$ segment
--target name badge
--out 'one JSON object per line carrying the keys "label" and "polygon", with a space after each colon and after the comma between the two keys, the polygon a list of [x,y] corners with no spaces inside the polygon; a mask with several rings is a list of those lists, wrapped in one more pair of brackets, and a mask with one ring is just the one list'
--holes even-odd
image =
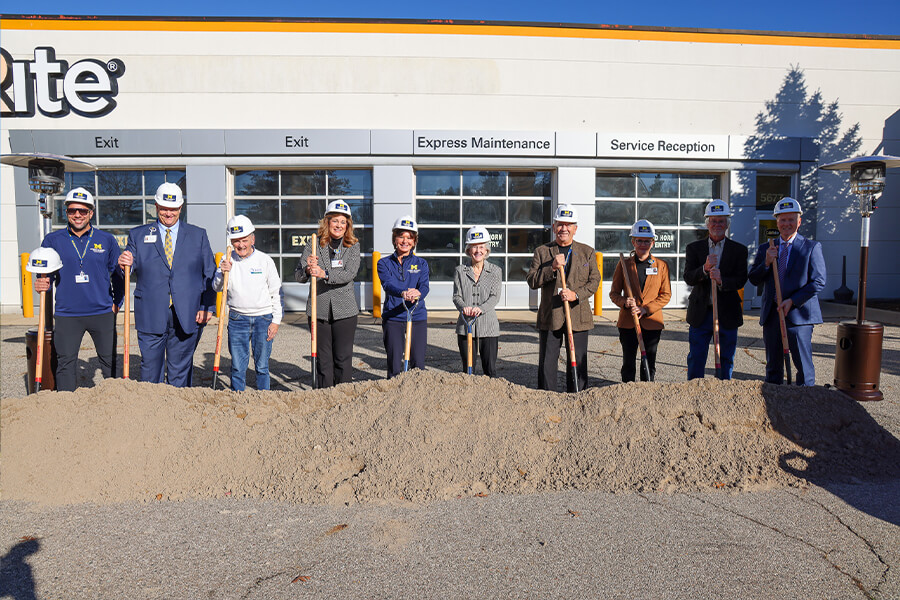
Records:
{"label": "name badge", "polygon": [[251,268],[250,270],[250,274],[254,275],[258,275],[263,274],[263,269],[259,268]]}
{"label": "name badge", "polygon": [[647,267],[645,271],[646,276],[647,275],[657,275],[658,273],[658,268],[656,267]]}
{"label": "name badge", "polygon": [[77,284],[85,283],[89,283],[89,276],[83,272],[75,276],[75,280]]}
{"label": "name badge", "polygon": [[331,262],[331,267],[334,268],[343,268],[343,260],[341,259],[332,259]]}
{"label": "name badge", "polygon": [[146,235],[144,238],[144,243],[156,243],[157,239],[157,237],[154,233],[153,235]]}

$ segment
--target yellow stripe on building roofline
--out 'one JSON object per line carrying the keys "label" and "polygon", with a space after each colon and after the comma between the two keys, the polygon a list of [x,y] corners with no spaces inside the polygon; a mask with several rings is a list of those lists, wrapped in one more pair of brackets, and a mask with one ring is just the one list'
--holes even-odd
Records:
{"label": "yellow stripe on building roofline", "polygon": [[142,20],[138,19],[32,18],[5,17],[0,20],[0,29],[46,31],[156,31],[201,32],[326,33],[425,34],[538,37],[730,44],[879,49],[900,49],[900,39],[832,36],[798,35],[775,33],[681,31],[610,27],[559,27],[545,26],[436,23],[301,22],[220,20]]}

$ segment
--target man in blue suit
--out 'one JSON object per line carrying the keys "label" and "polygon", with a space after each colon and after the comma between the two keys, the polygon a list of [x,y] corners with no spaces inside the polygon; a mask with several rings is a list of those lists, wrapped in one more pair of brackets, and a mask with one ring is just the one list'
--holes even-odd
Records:
{"label": "man in blue suit", "polygon": [[[823,322],[822,315],[817,295],[825,286],[826,270],[821,244],[797,234],[801,221],[801,206],[793,198],[784,198],[777,203],[774,211],[780,236],[778,242],[765,244],[758,248],[754,262],[748,274],[749,281],[754,285],[765,283],[760,319],[763,328],[766,357],[766,382],[781,384],[784,376],[783,351],[778,311],[785,315],[788,342],[791,355],[797,372],[796,381],[798,385],[815,386],[815,373],[812,361],[812,345],[811,338],[814,325]],[[781,278],[782,304],[777,304],[773,277]]]}
{"label": "man in blue suit", "polygon": [[210,284],[217,269],[205,229],[179,221],[184,200],[181,188],[173,183],[162,183],[155,194],[158,221],[130,229],[126,251],[121,254],[118,262],[121,267],[130,266],[138,279],[134,294],[134,314],[141,356],[141,380],[156,383],[166,382],[176,387],[190,387],[192,383],[193,354],[199,342],[203,326],[209,321],[215,302],[215,294]]}

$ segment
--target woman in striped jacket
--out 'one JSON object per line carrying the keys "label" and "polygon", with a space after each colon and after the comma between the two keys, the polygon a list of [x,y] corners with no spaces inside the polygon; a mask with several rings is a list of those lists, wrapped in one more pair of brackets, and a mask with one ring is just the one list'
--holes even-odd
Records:
{"label": "woman in striped jacket", "polygon": [[486,260],[490,253],[490,239],[488,231],[482,225],[470,228],[466,235],[466,253],[470,258],[470,264],[458,266],[455,271],[453,301],[460,313],[456,328],[458,343],[464,371],[466,370],[468,350],[465,318],[477,317],[472,325],[473,341],[473,366],[477,361],[477,357],[480,352],[483,373],[491,377],[496,377],[496,361],[498,352],[499,324],[495,309],[500,297],[502,281],[502,269]]}
{"label": "woman in striped jacket", "polygon": [[[300,283],[306,283],[312,276],[321,280],[317,287],[317,371],[319,387],[324,388],[352,381],[352,355],[359,311],[353,284],[360,266],[360,245],[354,233],[350,207],[343,200],[335,200],[328,205],[324,218],[320,221],[317,235],[319,246],[316,258],[312,257],[310,244],[305,248],[295,271],[295,280]],[[311,318],[311,302],[307,302],[307,316]]]}

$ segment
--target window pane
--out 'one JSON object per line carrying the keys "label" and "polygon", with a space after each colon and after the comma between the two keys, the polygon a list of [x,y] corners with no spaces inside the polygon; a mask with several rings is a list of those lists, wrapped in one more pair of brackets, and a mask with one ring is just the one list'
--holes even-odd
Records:
{"label": "window pane", "polygon": [[677,252],[678,232],[675,230],[662,230],[657,228],[655,232],[657,237],[653,248],[653,252],[658,253],[673,253]]}
{"label": "window pane", "polygon": [[453,281],[455,270],[459,263],[458,257],[428,257],[427,260],[429,268],[429,281]]}
{"label": "window pane", "polygon": [[507,260],[508,264],[508,268],[505,273],[507,281],[525,281],[526,277],[531,265],[532,257],[509,257]]}
{"label": "window pane", "polygon": [[289,282],[296,282],[294,275],[296,267],[300,260],[300,256],[290,256],[290,257],[274,258],[273,259],[277,268],[281,263],[281,267],[279,270],[279,275],[282,279],[282,283]]}
{"label": "window pane", "polygon": [[700,198],[712,200],[719,197],[719,176],[711,174],[696,174],[692,175],[681,175],[681,198]]}
{"label": "window pane", "polygon": [[358,273],[354,281],[361,282],[372,282],[372,256],[362,256]]}
{"label": "window pane", "polygon": [[695,241],[706,239],[708,235],[707,229],[698,229],[696,230],[681,230],[680,235],[679,252],[684,253],[687,245]]}
{"label": "window pane", "polygon": [[316,224],[321,220],[325,213],[327,206],[327,201],[324,198],[320,199],[298,200],[281,200],[282,220],[282,224]]}
{"label": "window pane", "polygon": [[459,195],[460,189],[460,175],[458,171],[416,171],[416,195],[442,196]]}
{"label": "window pane", "polygon": [[373,229],[366,229],[358,227],[354,227],[354,233],[358,238],[360,245],[360,249],[362,253],[370,253],[374,251],[373,242]]}
{"label": "window pane", "polygon": [[154,195],[159,185],[166,182],[166,174],[164,170],[160,170],[158,171],[144,171],[145,185],[147,195]]}
{"label": "window pane", "polygon": [[66,172],[64,178],[65,186],[63,192],[64,194],[73,189],[81,187],[96,195],[95,188],[95,176],[94,172]]}
{"label": "window pane", "polygon": [[613,202],[614,201],[597,201],[595,205],[595,224],[600,225],[624,225],[631,226],[635,220],[635,205],[634,201]]}
{"label": "window pane", "polygon": [[143,200],[139,199],[127,200],[116,200],[104,199],[98,202],[99,217],[99,222],[103,225],[138,225],[142,224],[143,209]]}
{"label": "window pane", "polygon": [[364,224],[372,223],[373,219],[373,200],[370,198],[361,199],[351,198],[343,199],[350,207],[352,220],[357,224]]}
{"label": "window pane", "polygon": [[638,218],[648,220],[656,226],[665,225],[677,225],[677,220],[678,204],[675,202],[646,202],[638,201]]}
{"label": "window pane", "polygon": [[509,200],[509,224],[520,224],[549,225],[550,217],[550,199],[545,200]]}
{"label": "window pane", "polygon": [[278,195],[278,171],[256,170],[258,171],[237,171],[235,177],[235,196],[248,195]]}
{"label": "window pane", "polygon": [[524,228],[509,228],[507,232],[508,237],[507,246],[508,253],[533,253],[536,248],[541,245],[550,241],[550,233],[548,229]]}
{"label": "window pane", "polygon": [[680,225],[705,225],[704,211],[707,203],[699,202],[687,202],[681,204],[681,214]]}
{"label": "window pane", "polygon": [[630,241],[630,230],[597,230],[595,234],[595,250],[607,254],[616,254],[620,252],[629,253],[633,248]]}
{"label": "window pane", "polygon": [[524,172],[509,172],[509,196],[544,196],[549,197],[551,194],[551,172],[547,171],[543,171],[533,172],[528,171]]}
{"label": "window pane", "polygon": [[505,200],[463,200],[463,223],[468,224],[493,225],[504,224],[506,217]]}
{"label": "window pane", "polygon": [[133,195],[138,196],[143,194],[141,172],[139,171],[100,171],[98,174],[98,195],[105,196],[129,196]]}
{"label": "window pane", "polygon": [[770,211],[774,209],[775,204],[783,198],[791,195],[791,175],[773,175],[757,174],[757,191],[756,206],[757,210],[763,210]]}
{"label": "window pane", "polygon": [[326,193],[325,176],[325,171],[319,170],[314,171],[282,171],[282,195],[317,195],[324,196]]}
{"label": "window pane", "polygon": [[463,171],[463,196],[505,196],[507,175],[506,171]]}
{"label": "window pane", "polygon": [[255,225],[268,224],[278,224],[278,201],[273,199],[259,200],[235,199],[235,215],[246,215]]}
{"label": "window pane", "polygon": [[301,254],[304,250],[311,240],[312,234],[316,233],[317,229],[307,228],[282,228],[282,252],[286,254]]}
{"label": "window pane", "polygon": [[638,186],[638,197],[663,198],[678,198],[678,177],[676,174],[656,173],[644,173],[639,175]]}
{"label": "window pane", "polygon": [[258,228],[254,230],[255,238],[255,248],[268,254],[278,254],[280,250],[279,239],[279,229],[264,229]]}
{"label": "window pane", "polygon": [[368,170],[360,170],[336,170],[328,171],[328,192],[329,196],[342,196],[353,195],[372,196],[372,173]]}
{"label": "window pane", "polygon": [[459,252],[460,248],[460,232],[459,228],[449,228],[447,229],[420,229],[418,245],[415,249],[416,253],[440,252],[442,253]]}
{"label": "window pane", "polygon": [[597,173],[595,181],[595,197],[635,198],[635,174],[613,174]]}
{"label": "window pane", "polygon": [[[614,276],[616,268],[620,260],[617,253],[615,254],[612,253],[603,255],[602,265],[603,273],[602,271],[603,280],[611,282]],[[628,253],[626,253],[626,258],[628,257]]]}
{"label": "window pane", "polygon": [[460,201],[457,199],[442,199],[438,200],[426,199],[417,199],[416,204],[416,214],[418,222],[424,224],[455,224],[460,222],[459,205]]}

